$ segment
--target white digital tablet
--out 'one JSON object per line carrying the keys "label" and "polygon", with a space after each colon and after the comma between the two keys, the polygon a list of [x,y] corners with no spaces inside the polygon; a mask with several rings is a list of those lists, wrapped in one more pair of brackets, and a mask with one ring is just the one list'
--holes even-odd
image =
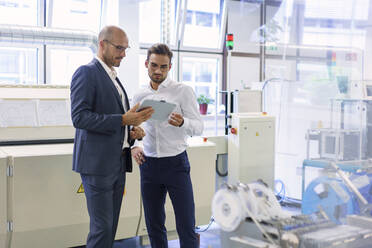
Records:
{"label": "white digital tablet", "polygon": [[147,107],[152,107],[154,110],[154,112],[151,117],[150,120],[154,120],[163,121],[167,120],[169,116],[175,108],[176,106],[177,105],[173,103],[169,103],[165,101],[153,100],[147,99],[143,101],[142,101],[139,108],[138,107],[138,111]]}

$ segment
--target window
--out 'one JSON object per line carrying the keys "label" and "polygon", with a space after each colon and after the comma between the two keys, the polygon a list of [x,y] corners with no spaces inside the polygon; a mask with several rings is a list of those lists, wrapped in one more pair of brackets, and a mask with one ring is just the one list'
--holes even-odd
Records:
{"label": "window", "polygon": [[221,55],[208,55],[200,56],[200,54],[196,55],[182,54],[181,59],[181,69],[180,67],[181,82],[191,86],[194,89],[196,96],[204,95],[213,100],[213,103],[208,105],[208,114],[202,116],[204,121],[205,128],[204,129],[203,135],[219,135],[224,134],[224,106],[221,101],[222,97],[218,92],[218,90],[221,84]]}
{"label": "window", "polygon": [[148,43],[150,44],[160,42],[161,28],[160,30],[161,24],[161,0],[152,0],[148,1],[141,1],[139,4],[139,41],[142,43]]}
{"label": "window", "polygon": [[38,80],[38,48],[28,48],[6,47],[0,47],[0,83],[34,84],[37,84]]}
{"label": "window", "polygon": [[357,0],[353,1],[345,0],[316,0],[312,1],[306,1],[304,13],[303,44],[310,45],[314,45],[342,47],[353,47],[364,48],[365,44],[366,30],[360,28],[368,18],[369,4],[369,0]]}
{"label": "window", "polygon": [[[53,27],[66,28],[87,30],[95,32],[98,32],[100,27],[101,14],[101,10],[102,0],[52,0],[54,1],[48,1],[47,11],[51,7],[52,11],[49,26]],[[50,3],[53,6],[49,6]]]}
{"label": "window", "polygon": [[193,24],[193,20],[194,12],[189,10],[187,12],[186,20],[186,24],[190,24],[191,25]]}
{"label": "window", "polygon": [[38,25],[38,18],[39,14],[38,9],[38,2],[40,1],[34,0],[2,0],[0,3],[0,23],[5,24],[29,25],[36,26]]}
{"label": "window", "polygon": [[307,0],[305,6],[305,18],[316,18],[339,19],[351,19],[353,18],[357,20],[368,20],[369,0],[356,0],[352,1],[348,0],[310,0],[312,1]]}
{"label": "window", "polygon": [[213,27],[214,22],[213,22],[215,15],[215,14],[203,12],[196,11],[195,13],[196,17],[196,25],[199,26],[209,27]]}
{"label": "window", "polygon": [[[0,49],[0,83],[36,84],[41,83],[69,85],[72,75],[79,65],[88,63],[92,59],[93,55],[91,50],[87,48],[78,48],[54,47],[50,45],[45,46],[32,44],[4,44]],[[6,23],[18,25],[37,26],[45,23],[51,27],[55,27],[68,29],[78,29],[91,31],[97,33],[99,30],[101,22],[101,12],[102,4],[105,3],[108,11],[113,9],[109,7],[115,6],[114,1],[100,0],[53,0],[45,1],[47,6],[43,6],[44,1],[40,0],[4,0],[0,2],[0,23]],[[46,10],[46,16],[42,15],[42,10]]]}
{"label": "window", "polygon": [[203,94],[214,99],[215,99],[217,83],[218,81],[218,74],[217,76],[219,60],[218,59],[202,58],[184,56],[182,60],[182,80],[180,81],[187,83],[193,87],[197,95]]}
{"label": "window", "polygon": [[49,62],[50,67],[49,69],[50,73],[48,83],[56,85],[69,85],[73,74],[78,67],[91,61],[93,57],[91,50],[87,48],[73,49],[69,50],[65,49],[58,49],[54,48],[50,50],[50,64]]}
{"label": "window", "polygon": [[151,44],[160,42],[164,42],[169,44],[173,44],[176,42],[170,38],[173,37],[175,27],[174,25],[175,21],[176,9],[177,0],[170,0],[164,1],[163,5],[161,0],[149,0],[147,1],[141,1],[139,4],[139,39],[140,43]]}
{"label": "window", "polygon": [[194,0],[188,0],[187,11],[187,16],[185,26],[183,45],[185,46],[194,47],[212,48],[217,49],[219,46],[221,26],[222,6],[223,1],[219,0],[206,0],[202,1]]}
{"label": "window", "polygon": [[364,30],[353,30],[341,28],[332,28],[310,27],[304,27],[303,44],[308,45],[332,46],[335,47],[354,47],[363,48],[365,47],[366,31]]}

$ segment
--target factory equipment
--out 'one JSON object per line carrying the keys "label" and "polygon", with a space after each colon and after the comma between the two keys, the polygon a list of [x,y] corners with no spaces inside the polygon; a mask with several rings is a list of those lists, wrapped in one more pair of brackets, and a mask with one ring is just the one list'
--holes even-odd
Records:
{"label": "factory equipment", "polygon": [[212,211],[216,221],[222,229],[221,236],[222,247],[230,247],[239,248],[243,247],[290,248],[363,248],[370,247],[372,240],[372,228],[365,223],[372,223],[372,218],[365,218],[361,220],[357,217],[351,217],[348,225],[338,225],[320,215],[292,215],[282,210],[273,193],[267,186],[260,182],[256,183],[229,185],[221,189],[215,194],[212,204]]}
{"label": "factory equipment", "polygon": [[6,154],[1,151],[0,152],[0,247],[6,247],[7,240],[7,232],[8,228],[7,217],[7,189],[6,191],[7,178],[6,173],[7,175],[7,166],[6,168],[7,162],[7,158]]}
{"label": "factory equipment", "polygon": [[245,183],[261,179],[267,183],[272,188],[274,181],[274,163],[275,118],[261,113],[233,113],[232,115],[230,132],[228,136],[228,164],[229,182],[232,183],[240,182]]}
{"label": "factory equipment", "polygon": [[[323,211],[329,219],[336,223],[345,223],[347,215],[356,214],[371,216],[372,188],[372,100],[367,97],[361,97],[361,90],[357,98],[336,98],[330,99],[330,128],[319,127],[308,130],[306,137],[307,139],[307,159],[303,162],[302,173],[303,177],[302,186],[302,213],[307,214]],[[361,86],[358,84],[354,84],[355,88]],[[314,150],[314,144],[318,146]],[[364,83],[363,87],[368,87]]]}
{"label": "factory equipment", "polygon": [[[323,175],[311,181],[303,193],[302,208],[302,212],[305,214],[310,214],[322,211],[331,220],[336,223],[345,223],[347,215],[356,214],[371,216],[372,204],[372,165],[371,161],[356,162],[358,164],[342,163],[337,164],[334,162],[322,162],[318,161],[319,168],[323,168]],[[309,163],[314,165],[314,160]]]}
{"label": "factory equipment", "polygon": [[231,112],[236,113],[260,112],[262,111],[262,91],[258,90],[251,90],[245,89],[243,90],[236,90],[232,92],[231,93]]}
{"label": "factory equipment", "polygon": [[[330,119],[330,128],[318,128],[310,129],[307,134],[307,155],[308,159],[319,159],[339,161],[343,161],[364,160],[372,158],[372,99],[331,99],[331,103],[330,110],[331,114]],[[312,143],[316,143],[318,146],[318,157],[312,154],[310,154]]]}

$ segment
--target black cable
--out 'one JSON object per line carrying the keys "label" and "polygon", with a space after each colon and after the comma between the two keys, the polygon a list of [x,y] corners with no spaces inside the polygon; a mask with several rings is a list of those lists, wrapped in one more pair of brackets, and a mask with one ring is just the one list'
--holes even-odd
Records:
{"label": "black cable", "polygon": [[216,161],[216,165],[215,166],[217,175],[221,177],[225,177],[228,175],[228,171],[227,169],[225,173],[220,172],[218,168],[218,158]]}

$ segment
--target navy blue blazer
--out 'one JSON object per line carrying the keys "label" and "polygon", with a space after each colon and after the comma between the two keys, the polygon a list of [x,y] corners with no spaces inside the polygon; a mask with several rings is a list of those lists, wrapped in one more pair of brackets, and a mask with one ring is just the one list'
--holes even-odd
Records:
{"label": "navy blue blazer", "polygon": [[[73,170],[80,173],[95,175],[107,175],[124,171],[132,172],[132,162],[130,153],[130,149],[122,149],[125,129],[122,125],[122,115],[125,113],[120,96],[110,77],[97,59],[93,59],[89,64],[79,67],[72,77],[70,99],[71,97],[71,116],[73,124],[76,129],[73,156]],[[129,109],[129,104],[127,94],[126,99],[127,109]],[[129,131],[127,135],[130,146],[134,141],[129,141]],[[125,93],[124,89],[119,81],[119,83]]]}

